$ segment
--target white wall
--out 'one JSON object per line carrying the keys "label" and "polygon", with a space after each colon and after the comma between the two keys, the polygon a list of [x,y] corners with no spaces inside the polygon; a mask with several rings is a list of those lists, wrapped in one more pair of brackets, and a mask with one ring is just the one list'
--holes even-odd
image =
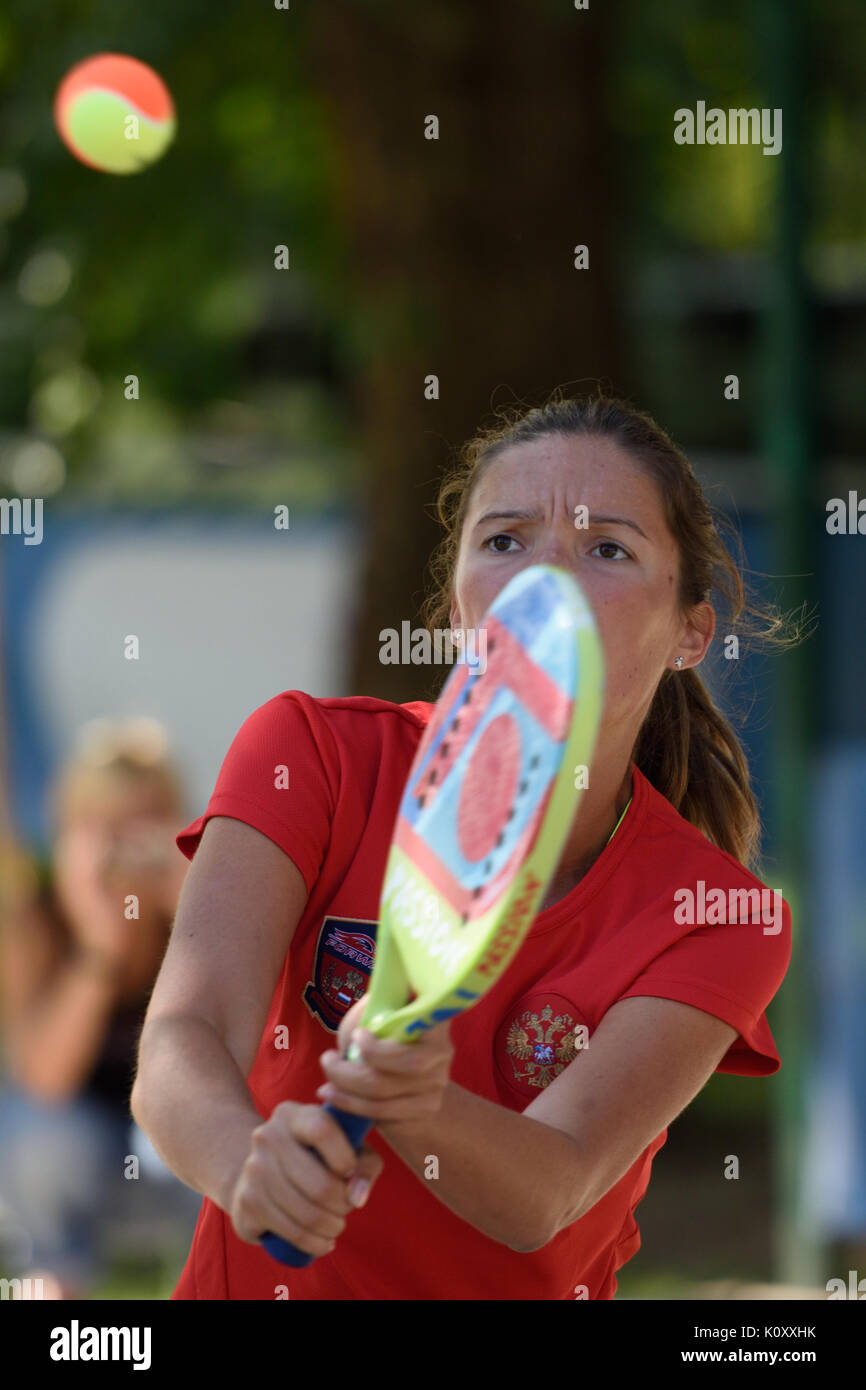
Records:
{"label": "white wall", "polygon": [[[297,688],[318,696],[346,694],[347,642],[358,556],[358,531],[345,521],[316,521],[279,534],[254,525],[173,518],[104,529],[66,542],[46,571],[30,613],[25,644],[29,681],[52,753],[66,756],[82,723],[95,717],[147,714],[165,721],[187,783],[191,812],[197,813],[207,801],[224,754],[236,730],[253,709],[282,690]],[[140,660],[124,658],[124,640],[129,633],[140,638]]]}

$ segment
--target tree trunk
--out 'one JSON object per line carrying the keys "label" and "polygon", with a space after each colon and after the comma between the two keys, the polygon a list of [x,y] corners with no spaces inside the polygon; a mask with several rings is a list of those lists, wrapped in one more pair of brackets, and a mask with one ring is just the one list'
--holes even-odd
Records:
{"label": "tree trunk", "polygon": [[[417,622],[427,560],[440,532],[429,514],[442,470],[495,405],[516,398],[535,404],[557,384],[584,391],[599,382],[622,391],[622,333],[616,295],[614,237],[618,223],[611,179],[611,134],[605,119],[605,57],[613,45],[611,6],[549,15],[539,0],[502,0],[495,8],[441,0],[430,6],[376,6],[338,0],[311,12],[315,82],[331,124],[334,144],[334,208],[350,250],[349,312],[357,344],[353,392],[366,481],[366,554],[352,626],[352,691],[399,701],[429,697],[439,668],[380,664],[380,630]],[[439,377],[440,399],[425,400],[423,382],[430,373]],[[589,246],[589,270],[574,269],[574,246]],[[424,139],[425,117],[439,117],[439,140]]]}

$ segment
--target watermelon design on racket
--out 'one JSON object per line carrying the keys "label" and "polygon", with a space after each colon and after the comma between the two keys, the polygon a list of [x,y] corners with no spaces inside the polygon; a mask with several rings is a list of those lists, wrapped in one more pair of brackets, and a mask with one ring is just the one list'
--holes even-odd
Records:
{"label": "watermelon design on racket", "polygon": [[[500,593],[485,616],[486,664],[458,664],[447,680],[417,750],[400,805],[384,877],[376,952],[362,1024],[377,1035],[408,1040],[470,1007],[503,973],[531,924],[561,855],[581,796],[574,778],[575,765],[590,765],[602,705],[603,669],[601,647],[591,610],[574,578],[560,569],[536,565],[519,573]],[[272,1256],[298,1268],[313,1258],[268,1232],[261,1241]],[[325,1106],[358,1150],[372,1121]]]}
{"label": "watermelon design on racket", "polygon": [[[508,963],[532,919],[555,868],[578,805],[573,767],[590,762],[602,701],[602,655],[592,613],[576,582],[565,571],[538,565],[522,572],[504,588],[485,617],[486,665],[483,670],[459,663],[450,675],[416,753],[399,810],[383,886],[377,954],[363,1023],[376,1034],[406,1037],[461,1011],[491,985]],[[409,988],[417,997],[407,1004]],[[392,939],[399,942],[399,960]]]}

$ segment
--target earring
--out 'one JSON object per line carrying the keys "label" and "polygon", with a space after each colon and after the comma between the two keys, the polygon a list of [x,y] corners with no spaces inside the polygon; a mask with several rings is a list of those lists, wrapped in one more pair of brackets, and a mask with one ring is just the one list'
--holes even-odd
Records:
{"label": "earring", "polygon": [[678,655],[675,660],[674,665],[678,670],[682,668],[683,662],[683,657]]}
{"label": "earring", "polygon": [[451,629],[450,633],[450,637],[453,644],[459,645],[463,637],[463,632],[459,629]]}

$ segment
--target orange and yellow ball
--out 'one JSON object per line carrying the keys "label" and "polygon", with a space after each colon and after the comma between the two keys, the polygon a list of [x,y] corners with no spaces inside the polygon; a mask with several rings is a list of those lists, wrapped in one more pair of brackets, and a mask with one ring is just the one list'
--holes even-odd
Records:
{"label": "orange and yellow ball", "polygon": [[159,159],[173,140],[176,128],[175,110],[170,93],[159,75],[147,65],[127,55],[104,53],[88,58],[74,66],[61,81],[54,100],[54,120],[61,138],[75,157],[87,166],[107,173],[128,174],[139,172]]}

